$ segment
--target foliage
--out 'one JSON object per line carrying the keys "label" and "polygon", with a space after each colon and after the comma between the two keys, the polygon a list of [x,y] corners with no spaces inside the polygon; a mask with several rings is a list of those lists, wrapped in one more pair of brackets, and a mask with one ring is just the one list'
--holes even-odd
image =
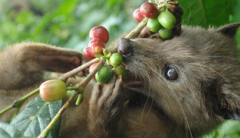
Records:
{"label": "foliage", "polygon": [[240,122],[231,120],[229,121],[227,121],[218,128],[218,130],[215,130],[213,131],[208,135],[203,136],[202,138],[239,138],[240,136]]}
{"label": "foliage", "polygon": [[[39,1],[31,0],[15,0],[11,1],[3,0],[0,3],[0,49],[7,45],[23,41],[37,41],[77,50],[81,50],[85,47],[89,41],[88,34],[89,30],[94,26],[99,25],[105,26],[110,32],[110,42],[123,33],[133,28],[137,23],[132,18],[132,13],[134,9],[140,6],[146,0],[106,0],[108,1],[100,0],[99,1],[93,0],[43,0]],[[198,25],[206,28],[210,26],[218,27],[218,26],[232,22],[240,22],[240,0],[210,0],[206,1],[194,0],[179,0],[180,4],[185,11],[183,18],[182,23],[190,25]],[[231,136],[239,137],[240,129],[230,129],[233,128],[240,128],[240,124],[234,121],[229,121],[219,128],[219,130],[213,131],[212,134],[204,137],[208,138],[233,137]],[[13,120],[10,124],[4,123],[0,123],[0,132],[1,134],[5,133],[11,137],[20,136],[23,131],[12,126],[17,126],[16,120]],[[239,30],[236,37],[240,48],[240,30]],[[17,116],[23,119],[22,112]],[[7,130],[12,130],[10,135]]]}
{"label": "foliage", "polygon": [[[61,107],[62,103],[60,99],[60,101],[52,102],[46,102],[44,101],[38,96],[29,103],[27,105],[12,121],[8,124],[9,123],[0,122],[0,135],[1,137],[10,138],[18,138],[26,136],[31,137],[36,137],[43,131],[53,118]],[[48,138],[56,138],[58,135],[60,123],[60,121],[58,121],[56,125],[55,125],[50,133],[49,132]]]}
{"label": "foliage", "polygon": [[[1,29],[0,38],[0,46],[4,47],[3,46],[22,41],[37,41],[46,43],[50,43],[59,46],[61,46],[78,50],[82,50],[86,46],[89,40],[88,35],[90,29],[94,26],[98,25],[102,25],[106,27],[109,31],[111,35],[110,40],[112,40],[118,36],[122,33],[127,31],[134,27],[136,23],[132,21],[132,17],[128,15],[136,5],[140,5],[144,0],[141,0],[137,2],[132,0],[128,2],[126,1],[117,1],[113,0],[103,1],[88,0],[90,1],[82,0],[58,0],[52,1],[44,0],[38,1],[30,0],[21,2],[25,5],[25,7],[20,4],[5,0],[5,1],[0,2],[1,5],[9,5],[0,7],[1,12],[0,19],[0,31]],[[129,8],[123,8],[129,5]]]}

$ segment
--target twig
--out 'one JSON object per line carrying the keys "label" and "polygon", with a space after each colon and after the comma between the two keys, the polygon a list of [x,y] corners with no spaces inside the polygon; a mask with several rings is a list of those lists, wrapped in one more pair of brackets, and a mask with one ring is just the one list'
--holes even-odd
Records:
{"label": "twig", "polygon": [[13,107],[18,108],[16,107],[21,107],[21,106],[25,101],[26,100],[32,96],[39,92],[39,88],[38,88],[34,90],[29,93],[18,100],[13,103]]}
{"label": "twig", "polygon": [[94,63],[98,62],[100,59],[96,58],[92,60],[74,69],[66,73],[62,74],[59,78],[60,80],[65,81],[70,77],[73,76],[79,72],[90,66]]}
{"label": "twig", "polygon": [[79,105],[83,97],[83,93],[79,93],[81,94],[78,94],[77,101],[76,99],[75,105]]}
{"label": "twig", "polygon": [[78,91],[74,92],[71,96],[64,104],[52,120],[48,125],[41,133],[38,137],[39,138],[47,138],[48,135],[51,130],[64,111],[66,110],[70,103],[75,97],[77,95],[82,92],[83,92],[84,89],[89,82],[100,68],[104,65],[105,61],[106,60],[100,60],[98,64],[90,74],[82,81],[77,85],[78,87]]}
{"label": "twig", "polygon": [[130,33],[126,36],[124,37],[128,39],[129,39],[137,37],[137,36],[140,32],[146,25],[148,20],[147,18],[143,19]]}
{"label": "twig", "polygon": [[1,115],[9,110],[13,108],[12,105],[10,105],[6,107],[0,111],[0,115]]}
{"label": "twig", "polygon": [[[148,19],[146,18],[144,19],[130,32],[125,36],[125,38],[130,39],[135,38],[139,35],[141,31],[146,25],[148,21]],[[117,46],[116,46],[110,51],[113,53],[117,52]]]}
{"label": "twig", "polygon": [[11,120],[15,118],[19,112],[20,108],[19,106],[18,108],[16,108],[14,113],[11,119]]}
{"label": "twig", "polygon": [[39,88],[36,89],[32,91],[26,95],[17,100],[13,102],[13,104],[8,106],[0,111],[0,115],[1,115],[9,110],[13,108],[20,108],[25,101],[29,98],[35,94],[39,92]]}

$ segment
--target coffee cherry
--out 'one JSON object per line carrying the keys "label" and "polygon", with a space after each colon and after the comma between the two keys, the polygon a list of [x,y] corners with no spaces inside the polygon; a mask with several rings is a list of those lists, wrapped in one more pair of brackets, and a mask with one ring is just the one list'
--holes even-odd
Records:
{"label": "coffee cherry", "polygon": [[161,12],[158,17],[158,20],[159,22],[164,28],[169,29],[173,28],[174,27],[176,23],[176,19],[174,15],[170,12],[168,11],[164,11],[166,12]]}
{"label": "coffee cherry", "polygon": [[101,67],[99,71],[95,74],[95,77],[97,81],[103,84],[104,83],[108,82],[112,75],[112,71],[109,66],[105,65]]}
{"label": "coffee cherry", "polygon": [[99,39],[98,39],[94,38],[96,39],[91,39],[91,40],[88,45],[88,47],[90,47],[92,52],[91,53],[92,56],[95,57],[94,53],[95,54],[103,54],[103,49],[105,48],[105,44]]}
{"label": "coffee cherry", "polygon": [[83,50],[83,54],[84,58],[89,59],[93,59],[95,57],[93,56],[92,55],[92,51],[90,47],[85,47]]}
{"label": "coffee cherry", "polygon": [[45,101],[50,102],[59,100],[63,99],[66,95],[66,85],[63,81],[59,80],[48,80],[50,81],[46,81],[40,85],[40,97]]}
{"label": "coffee cherry", "polygon": [[173,33],[173,29],[167,29],[163,28],[159,30],[159,34],[161,38],[166,39],[167,39],[171,37]]}
{"label": "coffee cherry", "polygon": [[121,55],[119,53],[115,53],[113,54],[112,54],[109,61],[112,66],[115,67],[119,66],[122,62],[122,60],[123,60]]}
{"label": "coffee cherry", "polygon": [[90,66],[88,71],[89,71],[90,74],[93,70],[98,64],[99,63],[95,63]]}
{"label": "coffee cherry", "polygon": [[[75,90],[68,90],[66,93],[66,97],[69,98],[75,93]],[[75,102],[77,99],[77,95],[74,99]]]}
{"label": "coffee cherry", "polygon": [[140,12],[143,16],[147,18],[154,19],[156,16],[157,18],[158,12],[158,11],[156,7],[153,3],[146,2],[142,4],[140,8]]}
{"label": "coffee cherry", "polygon": [[122,75],[122,78],[125,79],[127,78],[127,71],[123,65],[119,65],[118,67],[114,68],[114,71],[113,72],[118,76]]}
{"label": "coffee cherry", "polygon": [[93,28],[90,30],[89,36],[91,40],[92,39],[97,38],[101,40],[105,43],[107,43],[109,39],[109,34],[107,29],[102,26],[97,26]]}
{"label": "coffee cherry", "polygon": [[157,32],[161,27],[161,26],[157,18],[153,19],[149,19],[147,23],[147,25],[148,29],[152,32]]}
{"label": "coffee cherry", "polygon": [[133,13],[133,17],[136,22],[141,22],[144,18],[144,16],[140,13],[140,9],[138,7]]}

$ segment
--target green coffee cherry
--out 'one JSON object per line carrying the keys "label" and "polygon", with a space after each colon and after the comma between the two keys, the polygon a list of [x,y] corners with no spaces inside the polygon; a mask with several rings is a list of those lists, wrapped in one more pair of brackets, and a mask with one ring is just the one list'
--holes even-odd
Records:
{"label": "green coffee cherry", "polygon": [[156,32],[162,27],[159,22],[157,18],[153,19],[149,19],[147,23],[147,28],[152,32]]}
{"label": "green coffee cherry", "polygon": [[167,29],[171,29],[175,26],[176,22],[176,18],[175,17],[171,12],[167,11],[163,12],[161,12],[158,17],[158,20],[161,25],[165,28]]}
{"label": "green coffee cherry", "polygon": [[173,33],[173,29],[167,29],[163,28],[159,30],[159,34],[162,39],[167,39],[171,37]]}
{"label": "green coffee cherry", "polygon": [[112,71],[109,66],[105,65],[101,67],[99,71],[95,74],[95,79],[99,82],[103,84],[104,83],[108,82],[112,75]]}

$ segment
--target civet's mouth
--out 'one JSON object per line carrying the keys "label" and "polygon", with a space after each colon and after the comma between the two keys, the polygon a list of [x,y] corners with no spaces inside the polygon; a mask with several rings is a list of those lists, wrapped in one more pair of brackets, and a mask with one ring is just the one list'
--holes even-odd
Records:
{"label": "civet's mouth", "polygon": [[130,71],[128,72],[128,76],[126,80],[124,80],[124,87],[128,89],[135,90],[133,91],[138,91],[143,88],[144,84],[143,80],[138,76]]}

